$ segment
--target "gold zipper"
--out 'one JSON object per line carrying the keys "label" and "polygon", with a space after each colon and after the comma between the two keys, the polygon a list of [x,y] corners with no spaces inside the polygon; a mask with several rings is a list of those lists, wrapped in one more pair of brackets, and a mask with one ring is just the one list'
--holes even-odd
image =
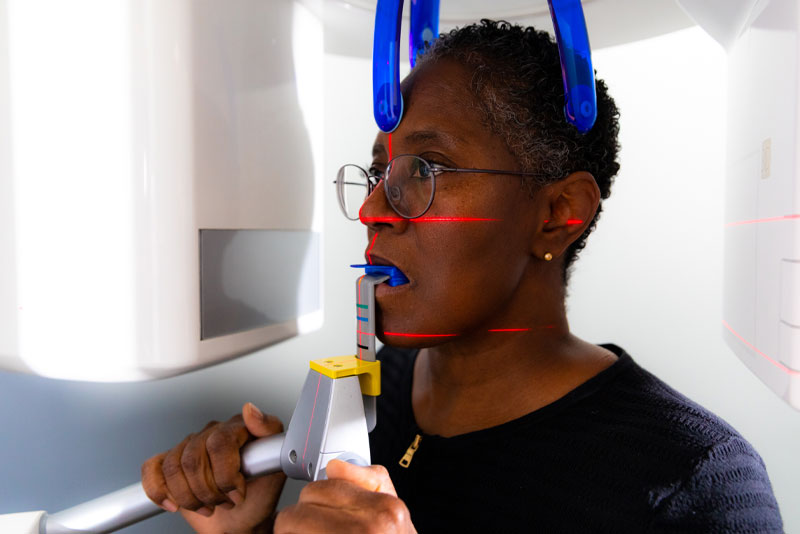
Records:
{"label": "gold zipper", "polygon": [[421,435],[417,434],[410,446],[408,448],[401,460],[399,462],[400,465],[405,468],[408,468],[411,462],[413,456],[419,447],[421,439]]}

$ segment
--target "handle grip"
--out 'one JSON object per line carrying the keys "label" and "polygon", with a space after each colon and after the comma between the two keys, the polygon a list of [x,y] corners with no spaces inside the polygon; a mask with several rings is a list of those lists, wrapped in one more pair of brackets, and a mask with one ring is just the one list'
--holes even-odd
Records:
{"label": "handle grip", "polygon": [[[103,534],[113,532],[156,515],[164,511],[147,498],[140,482],[109,494],[43,518],[40,527],[40,534]],[[241,457],[242,472],[247,479],[281,471],[280,454],[285,435],[281,433],[256,440],[247,444],[242,448]]]}

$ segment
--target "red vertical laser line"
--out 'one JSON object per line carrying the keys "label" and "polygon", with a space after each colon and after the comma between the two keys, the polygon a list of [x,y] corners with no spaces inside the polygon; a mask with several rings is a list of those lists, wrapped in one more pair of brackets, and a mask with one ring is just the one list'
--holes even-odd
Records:
{"label": "red vertical laser line", "polygon": [[372,264],[370,253],[375,244],[378,235],[376,231],[371,244],[367,252],[367,259],[369,264]]}
{"label": "red vertical laser line", "polygon": [[388,140],[388,155],[390,161],[392,158],[392,134],[388,132],[387,136]]}
{"label": "red vertical laser line", "polygon": [[312,411],[309,424],[307,435],[302,457],[303,465],[305,465],[304,462],[306,454],[308,442],[309,440],[311,427],[313,422],[314,413],[317,402],[320,384],[322,375],[320,373],[316,390],[314,403],[312,407]]}

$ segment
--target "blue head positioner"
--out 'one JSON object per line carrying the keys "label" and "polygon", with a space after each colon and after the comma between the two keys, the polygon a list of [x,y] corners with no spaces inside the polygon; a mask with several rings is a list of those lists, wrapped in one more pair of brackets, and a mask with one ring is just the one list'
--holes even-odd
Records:
{"label": "blue head positioner", "polygon": [[[567,120],[582,133],[588,132],[595,123],[597,112],[595,82],[587,30],[580,0],[548,0],[560,55],[565,95],[564,111]],[[400,89],[399,66],[400,35],[402,16],[403,0],[378,0],[375,25],[373,56],[373,110],[377,125],[382,131],[390,133],[398,126],[403,114],[403,99]],[[411,12],[410,59],[413,68],[418,54],[438,35],[439,0],[412,0]]]}
{"label": "blue head positioner", "polygon": [[[403,112],[403,99],[400,89],[399,66],[400,35],[402,18],[403,0],[378,0],[375,23],[373,58],[373,104],[374,116],[380,129],[388,133],[394,130],[400,122]],[[439,0],[411,0],[411,31],[409,39],[410,66],[414,66],[417,55],[425,49],[426,41],[429,45],[438,34],[439,8]]]}
{"label": "blue head positioner", "polygon": [[564,112],[568,121],[582,133],[588,132],[594,124],[597,116],[597,108],[595,82],[587,30],[580,0],[548,0],[559,50],[565,94]]}

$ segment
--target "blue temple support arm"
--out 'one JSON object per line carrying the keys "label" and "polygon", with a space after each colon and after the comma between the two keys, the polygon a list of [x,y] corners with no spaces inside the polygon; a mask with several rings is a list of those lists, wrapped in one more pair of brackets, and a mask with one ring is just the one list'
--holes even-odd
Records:
{"label": "blue temple support arm", "polygon": [[587,133],[594,125],[597,115],[596,89],[589,42],[583,11],[580,0],[548,0],[559,49],[565,93],[565,104],[564,108],[566,119],[582,133]]}
{"label": "blue temple support arm", "polygon": [[403,0],[378,0],[376,13],[373,50],[373,112],[378,127],[383,131],[389,133],[395,129],[401,120],[403,112],[403,101],[400,89],[399,66],[400,32],[401,28]]}
{"label": "blue temple support arm", "polygon": [[439,34],[439,20],[440,0],[411,0],[409,47],[409,58],[412,69],[419,54],[425,51],[426,42],[429,46]]}

